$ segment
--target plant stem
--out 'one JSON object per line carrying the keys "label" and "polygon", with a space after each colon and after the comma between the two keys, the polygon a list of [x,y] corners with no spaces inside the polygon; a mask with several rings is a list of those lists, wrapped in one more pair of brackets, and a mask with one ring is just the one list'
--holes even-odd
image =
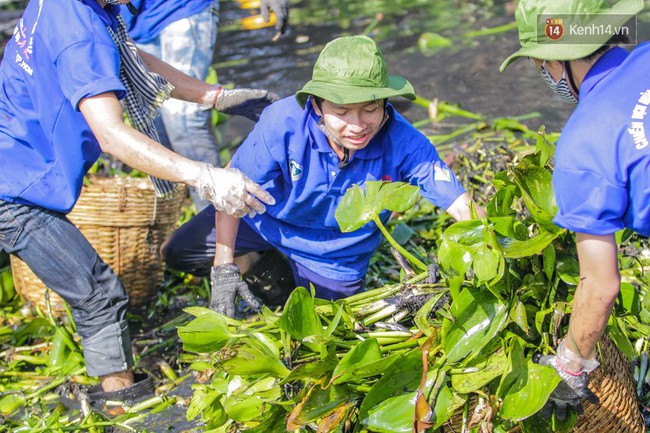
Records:
{"label": "plant stem", "polygon": [[374,221],[389,243],[422,272],[426,271],[427,269],[426,265],[418,259],[397,243],[387,230],[381,221],[379,217],[375,215],[372,220]]}

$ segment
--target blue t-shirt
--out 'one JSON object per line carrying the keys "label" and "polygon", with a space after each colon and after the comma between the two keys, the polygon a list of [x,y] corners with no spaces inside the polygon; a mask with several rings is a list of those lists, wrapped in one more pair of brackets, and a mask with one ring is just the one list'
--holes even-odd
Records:
{"label": "blue t-shirt", "polygon": [[15,29],[13,37],[6,46],[0,69],[0,198],[12,202],[36,205],[56,211],[67,212],[72,208],[79,196],[84,175],[101,153],[101,149],[89,126],[77,107],[81,99],[107,92],[115,92],[120,99],[125,95],[125,89],[119,79],[119,55],[106,26],[114,24],[119,7],[107,6],[106,10],[101,9],[96,0],[33,0],[27,6]]}
{"label": "blue t-shirt", "polygon": [[[276,205],[268,206],[265,214],[243,219],[265,239],[297,262],[320,275],[337,280],[353,280],[365,276],[372,255],[381,242],[382,235],[375,223],[371,222],[351,233],[342,233],[334,216],[335,211],[347,189],[354,184],[363,186],[365,182],[387,180],[409,182],[420,187],[423,196],[439,207],[446,209],[465,191],[454,175],[446,166],[429,140],[388,104],[387,110],[389,120],[365,148],[354,153],[347,167],[338,169],[338,158],[329,145],[326,136],[317,126],[318,118],[309,101],[303,110],[293,96],[274,103],[265,110],[256,126],[233,157],[231,164],[262,185],[276,200]],[[390,218],[390,211],[383,211],[380,217],[384,223]]]}
{"label": "blue t-shirt", "polygon": [[141,11],[135,18],[124,6],[122,16],[125,21],[129,35],[137,43],[147,43],[156,38],[165,27],[172,23],[181,19],[190,17],[203,11],[209,7],[219,3],[214,0],[132,0],[131,3]]}
{"label": "blue t-shirt", "polygon": [[607,52],[591,67],[580,88],[579,104],[562,131],[557,147],[553,183],[559,211],[554,219],[557,224],[572,231],[597,235],[611,234],[622,228],[629,228],[645,236],[650,236],[650,115],[646,112],[650,111],[650,43],[643,43],[629,54],[623,48],[617,47]]}

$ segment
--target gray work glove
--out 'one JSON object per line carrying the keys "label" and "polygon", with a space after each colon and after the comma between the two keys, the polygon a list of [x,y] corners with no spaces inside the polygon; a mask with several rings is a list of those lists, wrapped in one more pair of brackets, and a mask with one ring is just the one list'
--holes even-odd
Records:
{"label": "gray work glove", "polygon": [[265,108],[272,103],[280,99],[279,96],[266,90],[241,88],[235,89],[224,89],[222,88],[218,96],[214,105],[215,109],[221,112],[232,115],[240,115],[248,118],[254,121],[258,120],[260,115]]}
{"label": "gray work glove", "polygon": [[266,23],[269,22],[270,16],[270,10],[273,10],[277,19],[275,27],[279,34],[284,34],[288,26],[289,15],[288,6],[288,0],[261,0],[261,13]]}
{"label": "gray work glove", "polygon": [[[581,358],[567,347],[564,339],[558,347],[557,355],[549,355],[538,357],[537,362],[541,365],[550,366],[554,368],[562,380],[557,386],[550,396],[541,413],[545,418],[549,418],[555,413],[556,418],[560,421],[565,420],[567,415],[567,408],[571,408],[578,413],[583,413],[582,400],[585,399],[595,404],[599,403],[599,399],[593,392],[588,389],[588,373],[597,367],[598,362],[594,360],[586,360]],[[582,366],[579,371],[574,373],[567,369],[566,365],[574,365],[577,363]]]}
{"label": "gray work glove", "polygon": [[241,296],[253,310],[258,310],[262,307],[250,291],[246,282],[242,281],[241,275],[237,266],[233,264],[224,264],[211,268],[211,296],[209,308],[229,317],[234,317],[235,313],[235,300],[237,295]]}

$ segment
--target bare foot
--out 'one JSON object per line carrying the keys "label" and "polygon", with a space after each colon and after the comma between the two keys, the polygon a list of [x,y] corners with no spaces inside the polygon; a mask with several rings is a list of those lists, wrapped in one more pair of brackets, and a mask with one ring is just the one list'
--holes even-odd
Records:
{"label": "bare foot", "polygon": [[124,371],[122,372],[118,372],[103,376],[100,376],[100,381],[104,392],[108,392],[115,391],[134,385],[134,377],[132,371]]}

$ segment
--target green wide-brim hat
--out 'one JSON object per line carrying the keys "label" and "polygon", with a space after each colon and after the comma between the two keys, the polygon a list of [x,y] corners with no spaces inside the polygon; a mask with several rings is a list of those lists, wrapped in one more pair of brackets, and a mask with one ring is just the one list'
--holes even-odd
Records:
{"label": "green wide-brim hat", "polygon": [[[502,72],[513,62],[521,57],[529,57],[544,60],[575,60],[587,57],[603,46],[614,35],[610,32],[593,31],[599,29],[619,29],[644,8],[644,0],[520,0],[515,13],[521,48],[506,59],[498,69]],[[555,41],[546,35],[547,19],[560,19],[564,35]],[[570,31],[572,27],[584,29],[586,34]],[[635,35],[628,35],[632,39]]]}
{"label": "green wide-brim hat", "polygon": [[415,96],[414,90],[410,82],[401,76],[392,76],[388,74],[385,60],[379,48],[373,40],[366,36],[357,35],[338,38],[328,43],[321,52],[314,66],[312,78],[296,95],[299,104],[304,108],[309,95],[313,95],[336,104],[351,104],[384,99],[399,96],[414,100]]}

